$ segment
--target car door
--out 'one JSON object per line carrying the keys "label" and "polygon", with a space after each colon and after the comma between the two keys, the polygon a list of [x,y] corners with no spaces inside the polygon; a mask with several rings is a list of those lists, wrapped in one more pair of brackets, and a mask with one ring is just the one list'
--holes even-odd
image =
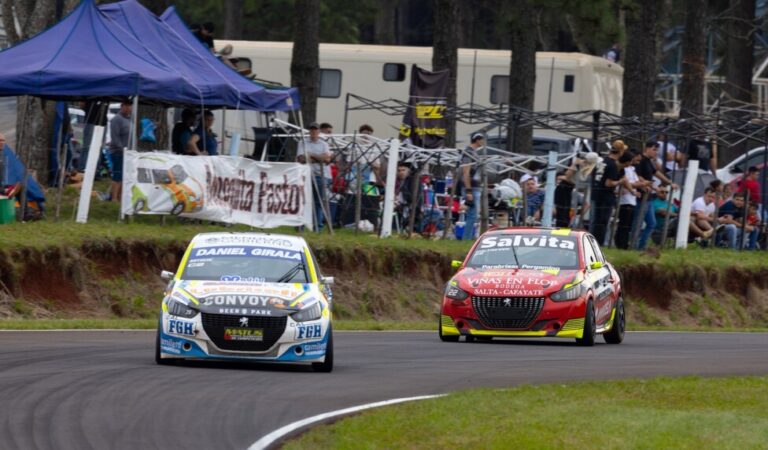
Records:
{"label": "car door", "polygon": [[595,317],[598,327],[610,319],[611,310],[613,304],[614,290],[612,282],[612,273],[603,256],[594,238],[590,235],[585,235],[583,244],[585,250],[584,254],[587,271],[588,280],[591,284],[594,295],[593,301],[595,310]]}

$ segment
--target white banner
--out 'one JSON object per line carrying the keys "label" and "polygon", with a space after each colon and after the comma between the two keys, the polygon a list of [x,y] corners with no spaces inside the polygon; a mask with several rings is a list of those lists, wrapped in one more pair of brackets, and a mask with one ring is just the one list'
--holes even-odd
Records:
{"label": "white banner", "polygon": [[272,228],[280,226],[312,226],[312,181],[309,165],[295,163],[259,162],[244,158],[229,156],[188,156],[162,152],[140,152],[125,150],[124,155],[123,194],[122,210],[123,214],[165,214],[230,223],[239,223],[261,228]]}

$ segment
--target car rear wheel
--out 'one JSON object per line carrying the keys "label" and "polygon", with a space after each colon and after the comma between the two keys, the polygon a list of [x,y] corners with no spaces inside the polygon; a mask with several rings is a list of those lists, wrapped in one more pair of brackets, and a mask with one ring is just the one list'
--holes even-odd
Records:
{"label": "car rear wheel", "polygon": [[619,344],[623,341],[625,332],[626,324],[625,310],[623,304],[623,299],[619,296],[616,306],[616,310],[612,327],[608,332],[604,333],[603,337],[606,343],[611,344]]}
{"label": "car rear wheel", "polygon": [[314,372],[321,372],[328,373],[332,371],[334,362],[333,349],[333,340],[332,329],[329,329],[329,335],[327,344],[326,349],[325,358],[324,362],[312,363],[312,368]]}
{"label": "car rear wheel", "polygon": [[174,359],[162,359],[160,347],[162,323],[160,319],[158,321],[158,327],[156,335],[155,356],[155,360],[156,364],[161,365],[172,365],[177,361]]}
{"label": "car rear wheel", "polygon": [[442,328],[442,322],[441,317],[438,317],[438,332],[440,340],[444,342],[458,342],[460,336],[456,335],[452,335],[448,336],[447,335],[443,335]]}
{"label": "car rear wheel", "polygon": [[596,329],[595,317],[592,300],[589,300],[587,303],[584,321],[584,325],[582,338],[577,338],[576,341],[580,346],[591,346],[595,345]]}

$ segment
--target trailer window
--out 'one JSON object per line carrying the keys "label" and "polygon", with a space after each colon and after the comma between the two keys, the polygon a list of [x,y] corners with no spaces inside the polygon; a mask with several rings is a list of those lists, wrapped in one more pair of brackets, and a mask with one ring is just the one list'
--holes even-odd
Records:
{"label": "trailer window", "polygon": [[341,85],[341,71],[336,69],[320,69],[319,80],[318,96],[324,98],[336,98],[340,97]]}
{"label": "trailer window", "polygon": [[385,63],[383,66],[383,77],[384,81],[396,82],[400,82],[405,80],[406,73],[406,69],[405,64],[397,63]]}
{"label": "trailer window", "polygon": [[491,81],[490,102],[493,104],[497,104],[508,103],[509,93],[509,76],[503,75],[493,75]]}
{"label": "trailer window", "polygon": [[564,92],[574,92],[575,75],[565,75],[564,80]]}

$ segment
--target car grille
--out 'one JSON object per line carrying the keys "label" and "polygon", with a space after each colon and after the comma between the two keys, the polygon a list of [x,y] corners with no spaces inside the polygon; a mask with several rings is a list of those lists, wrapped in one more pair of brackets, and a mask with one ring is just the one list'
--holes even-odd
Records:
{"label": "car grille", "polygon": [[478,317],[483,324],[490,328],[527,329],[540,313],[544,305],[545,300],[544,297],[488,297],[472,296],[472,305]]}
{"label": "car grille", "polygon": [[[241,315],[230,315],[201,313],[203,326],[206,333],[216,346],[221,350],[263,352],[269,350],[282,335],[285,329],[287,321],[287,316],[279,317],[270,317],[248,316],[248,326],[243,328],[240,324]],[[261,341],[241,340],[228,340],[224,338],[226,328],[251,329],[263,329],[263,336]]]}

